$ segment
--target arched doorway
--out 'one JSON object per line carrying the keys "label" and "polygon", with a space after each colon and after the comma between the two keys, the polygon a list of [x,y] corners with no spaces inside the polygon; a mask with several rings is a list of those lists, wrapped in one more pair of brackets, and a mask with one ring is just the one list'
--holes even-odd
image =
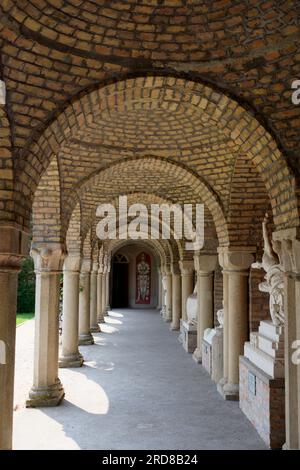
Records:
{"label": "arched doorway", "polygon": [[128,307],[128,270],[129,262],[127,258],[124,254],[116,253],[113,259],[113,271],[112,276],[113,280],[112,287],[112,308],[124,308]]}

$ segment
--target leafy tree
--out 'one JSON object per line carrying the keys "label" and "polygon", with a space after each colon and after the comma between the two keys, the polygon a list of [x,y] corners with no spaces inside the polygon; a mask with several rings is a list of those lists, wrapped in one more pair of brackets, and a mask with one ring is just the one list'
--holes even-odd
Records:
{"label": "leafy tree", "polygon": [[17,313],[30,313],[34,312],[35,306],[35,281],[34,264],[32,258],[28,258],[23,261],[20,273],[19,274],[18,284],[17,305]]}

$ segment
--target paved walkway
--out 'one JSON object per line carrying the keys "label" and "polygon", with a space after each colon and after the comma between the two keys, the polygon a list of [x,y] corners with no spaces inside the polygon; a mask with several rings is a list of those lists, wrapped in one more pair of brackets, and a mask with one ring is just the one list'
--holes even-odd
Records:
{"label": "paved walkway", "polygon": [[225,402],[218,394],[214,385],[202,367],[194,363],[191,356],[184,351],[177,339],[178,333],[169,331],[169,325],[164,322],[155,310],[118,310],[110,313],[103,328],[104,332],[95,336],[95,345],[80,347],[85,359],[85,365],[79,369],[60,369],[60,377],[65,387],[66,397],[60,407],[39,409],[25,409],[24,404],[32,380],[33,334],[34,321],[29,321],[17,328],[17,350],[14,431],[14,449],[169,449],[195,450],[204,449],[263,449],[265,446],[252,426],[241,412],[236,402]]}

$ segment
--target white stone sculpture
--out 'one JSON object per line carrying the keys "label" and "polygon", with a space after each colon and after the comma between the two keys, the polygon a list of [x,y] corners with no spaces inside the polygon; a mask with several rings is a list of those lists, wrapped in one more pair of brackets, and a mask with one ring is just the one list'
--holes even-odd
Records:
{"label": "white stone sculpture", "polygon": [[284,324],[284,283],[283,272],[277,256],[274,252],[267,232],[268,215],[266,214],[262,225],[263,229],[264,247],[264,252],[262,262],[257,262],[252,264],[252,268],[263,269],[266,273],[265,278],[265,282],[260,283],[259,286],[260,291],[269,293],[269,306],[271,318],[274,325],[279,326]]}
{"label": "white stone sculpture", "polygon": [[218,310],[217,313],[217,317],[220,327],[222,327],[223,329],[224,323],[224,304],[222,300],[222,302],[223,308]]}
{"label": "white stone sculpture", "polygon": [[191,294],[187,299],[186,306],[187,317],[189,325],[190,324],[197,324],[197,282],[194,289],[192,296]]}
{"label": "white stone sculpture", "polygon": [[0,364],[5,365],[6,363],[6,345],[4,341],[2,340],[0,340]]}
{"label": "white stone sculpture", "polygon": [[6,89],[4,81],[0,80],[0,103],[1,105],[5,105],[6,103]]}
{"label": "white stone sculpture", "polygon": [[164,316],[166,312],[166,301],[167,287],[166,278],[164,275],[162,278],[162,307],[161,312],[160,312],[162,316]]}

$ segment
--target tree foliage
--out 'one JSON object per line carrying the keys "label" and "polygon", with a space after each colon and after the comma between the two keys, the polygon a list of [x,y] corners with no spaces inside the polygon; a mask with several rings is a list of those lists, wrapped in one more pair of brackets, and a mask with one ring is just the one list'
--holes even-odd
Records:
{"label": "tree foliage", "polygon": [[18,284],[17,305],[17,313],[30,313],[34,312],[35,306],[35,281],[34,264],[32,258],[28,258],[23,261],[20,273],[19,274]]}

